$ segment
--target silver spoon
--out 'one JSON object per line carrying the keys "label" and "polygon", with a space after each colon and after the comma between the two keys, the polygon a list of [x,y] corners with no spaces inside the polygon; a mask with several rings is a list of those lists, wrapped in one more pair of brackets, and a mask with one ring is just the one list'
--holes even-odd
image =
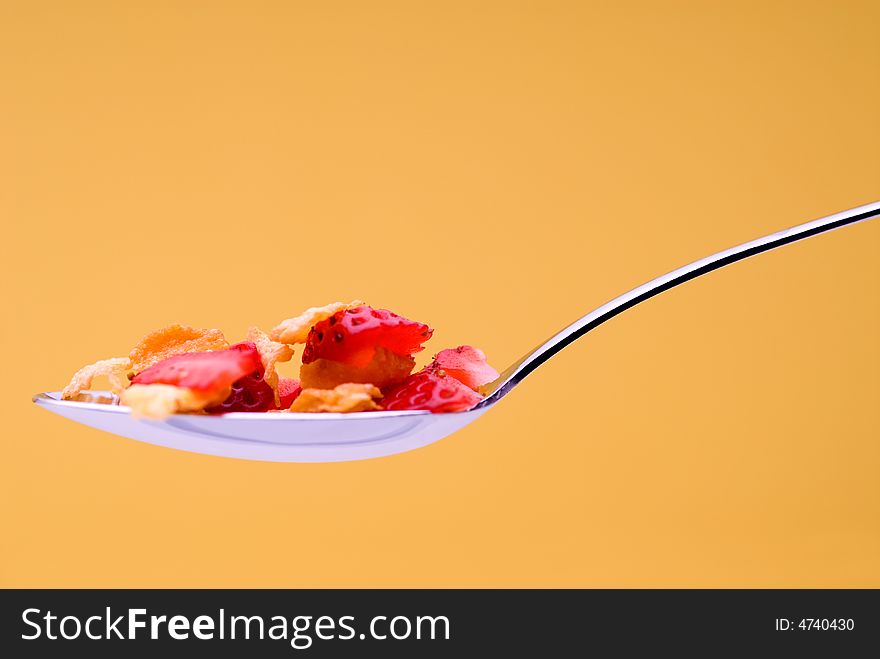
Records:
{"label": "silver spoon", "polygon": [[[124,406],[60,400],[60,391],[34,395],[34,402],[56,413],[84,424],[119,435],[159,445],[213,455],[246,459],[289,462],[331,462],[379,457],[410,450],[435,442],[472,422],[493,406],[534,370],[565,347],[602,323],[636,305],[678,285],[740,260],[841,227],[877,217],[880,213],[880,202],[875,202],[794,227],[717,253],[663,275],[614,299],[579,319],[524,356],[484,388],[485,399],[472,410],[450,414],[433,414],[426,412],[374,412],[349,414],[235,413],[220,416],[176,415],[162,421],[134,419]],[[109,396],[109,392],[95,392]]]}

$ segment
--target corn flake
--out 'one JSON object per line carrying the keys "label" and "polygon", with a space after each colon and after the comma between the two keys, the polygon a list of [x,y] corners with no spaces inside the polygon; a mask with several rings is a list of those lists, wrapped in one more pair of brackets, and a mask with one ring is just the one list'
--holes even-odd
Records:
{"label": "corn flake", "polygon": [[360,368],[341,362],[320,358],[307,364],[303,364],[300,369],[300,380],[303,388],[331,389],[339,384],[346,383],[368,383],[383,388],[403,381],[413,370],[416,359],[407,355],[399,355],[379,346],[367,366]]}
{"label": "corn flake", "polygon": [[77,371],[62,392],[62,400],[75,400],[83,390],[91,389],[93,379],[102,375],[109,378],[111,390],[115,393],[120,393],[129,383],[126,376],[131,364],[129,358],[112,358],[99,361],[84,367]]}
{"label": "corn flake", "polygon": [[360,306],[365,303],[358,300],[354,300],[348,303],[335,302],[321,307],[311,307],[298,316],[281,321],[270,333],[271,339],[287,344],[294,344],[305,343],[310,329],[317,323],[328,318],[339,311]]}
{"label": "corn flake", "polygon": [[255,326],[248,329],[247,340],[253,342],[260,354],[264,372],[263,380],[271,386],[274,392],[276,405],[280,405],[280,396],[278,390],[278,375],[276,371],[276,363],[289,361],[293,355],[293,349],[287,344],[272,341],[266,333]]}
{"label": "corn flake", "polygon": [[130,406],[134,417],[160,420],[176,413],[201,411],[226,399],[232,389],[228,387],[219,391],[201,391],[164,384],[134,384],[122,392],[120,399],[120,404]]}
{"label": "corn flake", "polygon": [[370,411],[381,409],[374,399],[382,398],[381,391],[373,385],[356,383],[345,383],[337,386],[333,389],[304,389],[291,405],[290,412],[335,412],[344,413]]}

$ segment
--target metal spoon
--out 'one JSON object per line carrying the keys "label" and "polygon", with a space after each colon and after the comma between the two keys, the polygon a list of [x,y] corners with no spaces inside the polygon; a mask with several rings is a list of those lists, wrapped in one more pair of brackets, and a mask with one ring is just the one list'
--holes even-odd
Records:
{"label": "metal spoon", "polygon": [[421,447],[445,437],[475,420],[493,406],[539,366],[572,342],[609,319],[638,304],[678,285],[740,260],[841,227],[877,217],[880,213],[880,201],[803,224],[714,254],[661,276],[614,299],[579,319],[524,356],[484,388],[485,399],[472,410],[451,414],[433,414],[425,412],[377,412],[346,414],[234,413],[220,416],[176,415],[162,421],[139,420],[132,417],[124,406],[60,400],[60,391],[35,395],[34,402],[58,414],[87,425],[119,435],[159,445],[212,455],[257,460],[291,462],[332,462],[380,457]]}

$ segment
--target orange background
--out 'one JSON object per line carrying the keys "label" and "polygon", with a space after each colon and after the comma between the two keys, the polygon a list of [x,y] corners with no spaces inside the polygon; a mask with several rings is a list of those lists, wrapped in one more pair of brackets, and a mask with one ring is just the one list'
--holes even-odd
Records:
{"label": "orange background", "polygon": [[634,285],[719,249],[880,197],[880,47],[877,2],[333,2],[52,2],[0,0],[0,197],[3,315],[3,456],[0,462],[0,586],[880,586],[880,342],[880,222],[858,225],[736,265],[676,289],[619,317],[560,354],[475,425],[428,448],[387,458],[342,464],[273,464],[223,459],[158,448],[75,425],[31,405],[32,393],[60,389],[79,365],[124,353],[145,332],[174,321],[221,328],[237,340],[251,323],[266,327],[309,306],[357,296],[434,326],[429,352],[466,342],[482,347],[500,369],[570,321]]}

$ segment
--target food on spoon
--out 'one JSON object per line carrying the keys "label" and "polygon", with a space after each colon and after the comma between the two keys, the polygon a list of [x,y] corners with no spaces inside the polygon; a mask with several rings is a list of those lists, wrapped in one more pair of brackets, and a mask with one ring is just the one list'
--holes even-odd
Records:
{"label": "food on spoon", "polygon": [[289,345],[271,340],[269,336],[257,327],[252,327],[248,329],[247,340],[253,343],[258,351],[262,362],[262,378],[272,390],[276,405],[280,405],[280,396],[278,392],[278,381],[279,377],[276,371],[277,363],[290,361],[294,353]]}
{"label": "food on spoon", "polygon": [[426,369],[410,376],[400,385],[388,392],[382,402],[385,410],[425,410],[437,413],[463,411],[471,408],[483,398],[464,384],[439,369]]}
{"label": "food on spoon", "polygon": [[232,412],[265,412],[278,409],[283,403],[285,397],[289,398],[288,407],[295,396],[291,384],[285,384],[285,390],[281,390],[281,380],[275,370],[277,362],[290,360],[294,352],[289,346],[272,341],[265,333],[255,327],[251,327],[248,332],[249,341],[239,345],[246,351],[252,346],[258,351],[261,362],[253,372],[233,382],[229,396],[222,402],[205,410],[209,414],[222,414]]}
{"label": "food on spoon", "polygon": [[412,321],[389,311],[362,305],[357,307],[341,310],[314,325],[307,336],[300,375],[303,387],[329,389],[344,383],[370,383],[382,389],[400,383],[412,372],[415,362],[413,354],[423,349],[422,344],[430,338],[433,331],[425,324]]}
{"label": "food on spoon", "polygon": [[401,382],[411,373],[415,365],[415,359],[408,355],[398,355],[383,347],[377,347],[370,361],[363,368],[344,362],[319,358],[309,363],[305,363],[301,366],[300,375],[302,386],[307,388],[330,389],[345,383],[370,383],[382,389]]}
{"label": "food on spoon", "polygon": [[363,369],[370,363],[377,348],[384,348],[397,355],[408,356],[423,350],[422,344],[430,338],[433,332],[427,325],[412,321],[386,310],[361,305],[338,312],[314,325],[308,334],[303,356],[303,364],[308,364],[320,358],[345,363]]}
{"label": "food on spoon", "polygon": [[130,368],[130,360],[126,358],[112,358],[99,361],[84,367],[77,371],[62,392],[62,400],[73,400],[78,398],[82,391],[90,389],[92,385],[94,378],[104,376],[108,377],[113,393],[119,393],[129,384],[126,375]]}
{"label": "food on spoon", "polygon": [[162,419],[174,413],[198,412],[225,399],[229,395],[230,387],[203,391],[166,384],[133,384],[121,393],[120,398],[121,404],[130,406],[133,416],[152,419]]}
{"label": "food on spoon", "polygon": [[148,334],[139,341],[132,350],[129,356],[131,363],[131,371],[136,374],[171,356],[184,353],[220,350],[227,348],[228,344],[222,332],[217,329],[200,329],[178,324],[174,324]]}
{"label": "food on spoon", "polygon": [[359,300],[355,300],[349,303],[336,302],[320,307],[311,307],[298,316],[281,321],[270,333],[271,339],[287,344],[296,344],[305,343],[312,327],[321,321],[345,309],[361,306],[364,303]]}
{"label": "food on spoon", "polygon": [[224,350],[187,353],[172,356],[135,375],[132,379],[132,384],[164,384],[203,391],[210,391],[229,388],[237,380],[262,368],[260,356],[253,342],[243,342]]}
{"label": "food on spoon", "polygon": [[468,345],[464,345],[453,349],[446,349],[441,351],[435,356],[433,361],[428,368],[440,369],[475,391],[479,391],[481,387],[495,380],[499,377],[498,371],[488,364],[485,354],[480,350]]}
{"label": "food on spoon", "polygon": [[278,384],[278,392],[280,400],[279,405],[279,409],[289,409],[294,400],[298,397],[302,390],[302,386],[297,379],[280,377]]}
{"label": "food on spoon", "polygon": [[343,413],[372,411],[381,409],[375,400],[381,398],[381,391],[373,385],[357,383],[345,383],[330,390],[305,388],[294,401],[290,408],[290,412],[305,412],[326,413],[330,412]]}
{"label": "food on spoon", "polygon": [[231,392],[222,402],[205,409],[208,414],[221,414],[233,412],[266,412],[277,408],[275,400],[275,390],[265,381],[262,367],[252,373],[237,380],[231,386]]}
{"label": "food on spoon", "polygon": [[[178,412],[193,412],[205,410],[212,414],[236,411],[266,411],[274,407],[274,391],[263,379],[263,368],[260,354],[253,342],[242,342],[224,350],[176,354],[156,364],[132,377],[132,387],[124,392],[120,401],[130,406],[136,415],[155,418]],[[170,385],[177,393],[167,389]],[[164,385],[158,388],[151,388],[155,385]]]}
{"label": "food on spoon", "polygon": [[[79,400],[101,392],[87,392],[96,376],[107,376],[121,404],[130,406],[134,415],[156,419],[177,413],[221,415],[232,412],[366,412],[378,410],[424,410],[441,413],[468,410],[482,399],[479,389],[499,376],[487,362],[482,351],[467,345],[439,352],[428,366],[414,374],[415,356],[434,333],[430,327],[384,309],[377,309],[355,301],[310,308],[306,312],[283,321],[269,333],[251,326],[244,341],[230,346],[221,330],[196,328],[175,324],[150,333],[135,345],[128,358],[105,359],[80,369],[62,393],[64,400]],[[279,376],[277,365],[293,358],[295,344],[304,344],[299,379]]]}

